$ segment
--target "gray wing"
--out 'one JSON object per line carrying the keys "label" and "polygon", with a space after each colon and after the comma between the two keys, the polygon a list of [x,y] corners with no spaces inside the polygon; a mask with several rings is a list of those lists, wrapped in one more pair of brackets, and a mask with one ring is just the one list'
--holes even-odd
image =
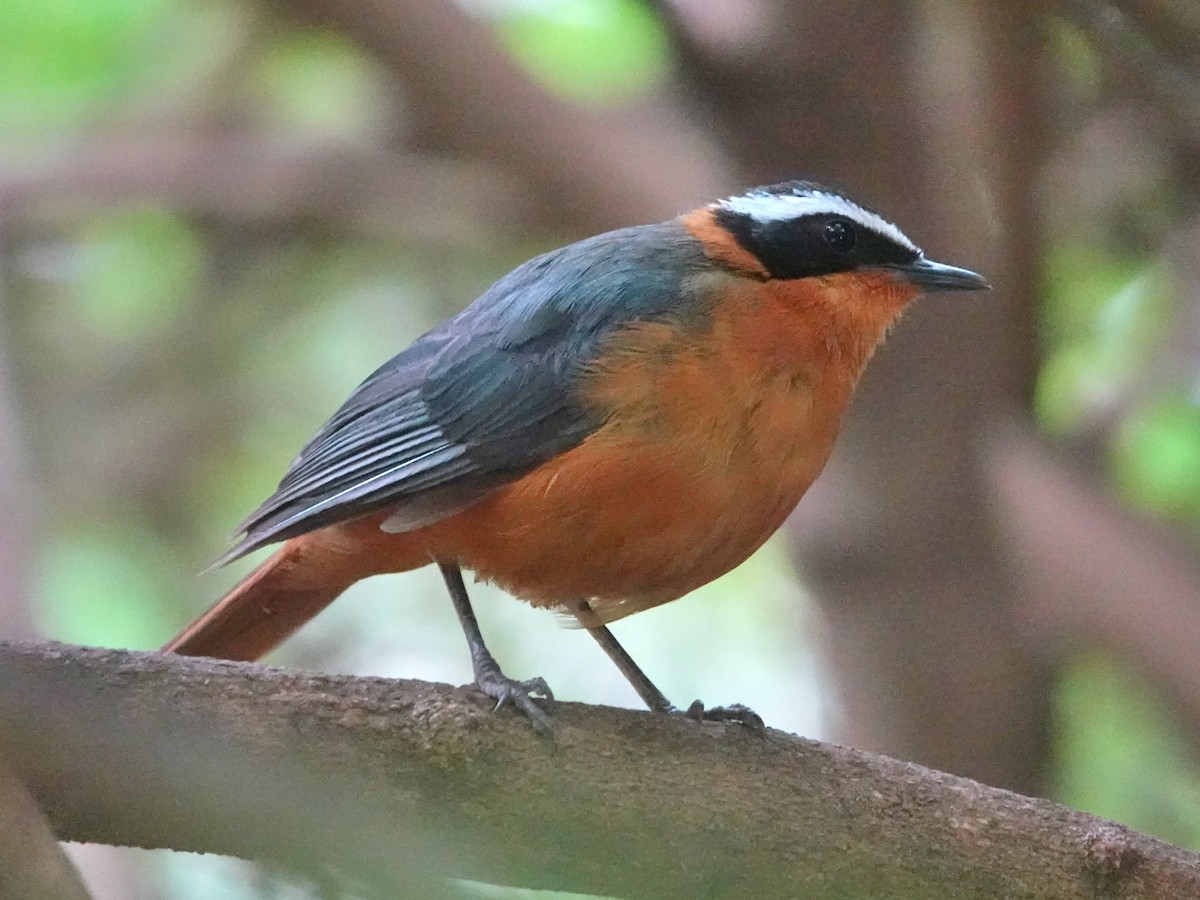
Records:
{"label": "gray wing", "polygon": [[238,528],[242,538],[221,562],[229,561],[267,544],[389,507],[401,510],[400,519],[423,524],[462,509],[577,444],[604,422],[602,413],[583,404],[572,389],[577,372],[597,355],[605,338],[624,323],[679,314],[679,287],[689,272],[705,264],[699,245],[674,222],[608,233],[531,260],[504,277],[462,313],[435,328],[371,375],[306,445],[285,474],[276,491]]}

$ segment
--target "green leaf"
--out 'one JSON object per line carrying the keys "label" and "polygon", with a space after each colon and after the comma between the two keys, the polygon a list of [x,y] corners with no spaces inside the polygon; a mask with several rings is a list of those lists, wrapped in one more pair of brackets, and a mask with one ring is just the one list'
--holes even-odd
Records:
{"label": "green leaf", "polygon": [[181,218],[156,207],[140,206],[112,211],[85,226],[75,246],[75,277],[71,297],[82,325],[94,334],[109,340],[134,342],[165,326],[187,302],[202,273],[205,249],[201,238]]}
{"label": "green leaf", "polygon": [[172,551],[153,536],[129,531],[93,531],[53,536],[42,553],[35,572],[36,611],[41,629],[52,639],[77,643],[148,650],[161,644],[171,629],[161,616],[162,598],[173,595],[162,561]]}
{"label": "green leaf", "polygon": [[1059,435],[1069,433],[1087,419],[1089,412],[1105,404],[1116,395],[1127,373],[1126,367],[1118,364],[1085,340],[1075,340],[1049,353],[1038,375],[1034,398],[1035,415],[1049,433]]}
{"label": "green leaf", "polygon": [[0,132],[24,136],[41,134],[79,121],[94,108],[94,103],[126,86],[138,67],[129,54],[130,47],[168,4],[168,0],[6,0],[0,4],[0,116]]}
{"label": "green leaf", "polygon": [[1066,667],[1056,700],[1060,798],[1069,805],[1110,818],[1184,846],[1200,849],[1200,778],[1179,724],[1169,712],[1169,708],[1134,671],[1101,656],[1084,656]]}
{"label": "green leaf", "polygon": [[1092,96],[1096,95],[1104,85],[1105,62],[1085,33],[1062,16],[1047,17],[1045,24],[1050,41],[1055,51],[1055,58],[1075,89]]}
{"label": "green leaf", "polygon": [[637,0],[559,0],[540,2],[497,0],[485,5],[493,17],[502,44],[533,77],[554,92],[573,100],[598,103],[616,102],[648,90],[662,82],[670,64],[669,43],[660,22],[647,5]]}
{"label": "green leaf", "polygon": [[1171,395],[1150,401],[1132,413],[1121,425],[1111,451],[1111,468],[1117,488],[1133,505],[1161,515],[1177,518],[1194,518],[1200,516],[1200,408],[1186,396]]}
{"label": "green leaf", "polygon": [[1043,425],[1053,433],[1066,433],[1080,426],[1091,413],[1102,412],[1120,397],[1156,345],[1171,313],[1171,296],[1162,267],[1077,244],[1066,244],[1053,248],[1047,260],[1044,292],[1043,331],[1048,348],[1035,393],[1035,411]]}
{"label": "green leaf", "polygon": [[368,137],[381,126],[380,110],[387,109],[385,78],[370,58],[351,42],[332,32],[318,29],[300,29],[287,31],[281,39],[267,49],[258,67],[252,90],[258,94],[257,120],[282,126],[295,140],[297,132],[312,137],[341,141],[355,137]]}
{"label": "green leaf", "polygon": [[1162,273],[1142,260],[1110,252],[1098,247],[1077,243],[1063,243],[1053,247],[1047,255],[1044,272],[1042,321],[1045,337],[1051,344],[1085,335],[1121,345],[1143,336],[1146,326],[1162,321],[1162,315],[1150,315],[1154,311],[1163,312],[1165,290],[1161,279]]}

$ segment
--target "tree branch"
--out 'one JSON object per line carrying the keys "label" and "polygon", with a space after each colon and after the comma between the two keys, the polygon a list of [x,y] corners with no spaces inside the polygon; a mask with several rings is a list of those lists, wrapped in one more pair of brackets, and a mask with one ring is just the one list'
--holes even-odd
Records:
{"label": "tree branch", "polygon": [[468,225],[481,231],[501,230],[536,221],[533,206],[521,200],[521,191],[497,165],[358,147],[306,147],[258,133],[183,128],[162,132],[95,133],[55,157],[0,169],[0,224],[37,208],[40,212],[70,210],[86,204],[151,200],[178,205],[191,212],[234,219],[290,221],[307,218],[412,235],[459,233]]}
{"label": "tree branch", "polygon": [[737,727],[566,703],[555,703],[556,735],[540,740],[518,715],[490,712],[488,701],[472,691],[416,682],[296,673],[260,666],[59,645],[0,644],[0,749],[43,806],[61,838],[270,857],[312,866],[322,862],[415,896],[439,896],[433,877],[448,876],[623,896],[822,896],[1095,898],[1196,896],[1200,889],[1200,857],[1085,814],[886,758],[770,732],[763,737]]}

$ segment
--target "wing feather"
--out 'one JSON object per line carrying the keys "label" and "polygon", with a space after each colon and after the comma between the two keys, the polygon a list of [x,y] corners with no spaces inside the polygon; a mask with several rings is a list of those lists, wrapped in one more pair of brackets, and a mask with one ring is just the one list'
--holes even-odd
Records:
{"label": "wing feather", "polygon": [[[510,272],[460,315],[438,326],[368,377],[302,450],[289,467],[275,492],[238,528],[241,539],[221,563],[270,543],[387,508],[397,511],[387,528],[401,530],[429,523],[464,508],[583,440],[603,423],[604,412],[589,407],[573,390],[579,372],[594,359],[607,336],[627,322],[679,313],[681,284],[707,264],[699,245],[675,222],[608,233],[537,258]],[[664,259],[675,260],[675,268],[664,267]]]}

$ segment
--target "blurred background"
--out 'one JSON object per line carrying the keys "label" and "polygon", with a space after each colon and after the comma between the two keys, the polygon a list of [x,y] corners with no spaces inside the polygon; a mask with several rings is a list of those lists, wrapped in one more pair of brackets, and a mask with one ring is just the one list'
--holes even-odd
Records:
{"label": "blurred background", "polygon": [[[990,295],[936,295],[913,309],[869,371],[832,464],[785,531],[740,569],[687,599],[619,623],[616,634],[675,702],[749,703],[774,727],[848,743],[1064,802],[1200,850],[1200,151],[1200,8],[1187,0],[1092,2],[677,0],[0,0],[0,635],[152,649],[216,599],[253,561],[198,578],[237,523],[269,493],[298,448],[367,373],[529,255],[607,228],[659,220],[751,185],[797,174],[833,183],[893,219],[935,258],[984,271],[997,287]],[[360,584],[272,658],[281,665],[465,683],[469,655],[436,572],[424,571]],[[491,648],[512,676],[544,675],[562,699],[638,707],[638,700],[586,634],[480,586],[472,593]],[[74,851],[97,898],[310,897],[315,890],[236,860],[85,846]]]}

